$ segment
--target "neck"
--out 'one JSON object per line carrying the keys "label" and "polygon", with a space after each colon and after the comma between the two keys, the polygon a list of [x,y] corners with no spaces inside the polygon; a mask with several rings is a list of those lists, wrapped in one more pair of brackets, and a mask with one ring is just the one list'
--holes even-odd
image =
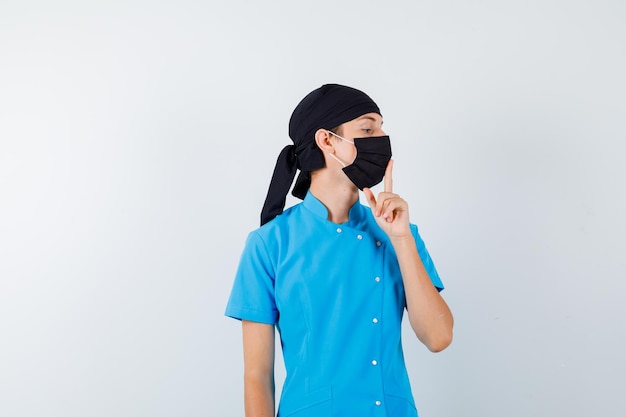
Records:
{"label": "neck", "polygon": [[311,179],[311,183],[310,192],[328,209],[328,220],[334,223],[346,223],[349,219],[349,212],[352,207],[359,199],[358,189],[346,178],[331,178],[327,175],[318,175],[322,172],[314,172]]}

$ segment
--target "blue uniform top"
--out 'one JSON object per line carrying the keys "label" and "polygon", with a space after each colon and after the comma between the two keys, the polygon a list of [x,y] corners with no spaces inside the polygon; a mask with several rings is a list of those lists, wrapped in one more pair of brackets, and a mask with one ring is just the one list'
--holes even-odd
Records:
{"label": "blue uniform top", "polygon": [[[290,208],[270,222],[249,234],[240,262],[225,314],[234,318],[276,325],[280,334],[287,374],[278,411],[278,417],[364,417],[368,416],[417,417],[416,410],[403,357],[401,342],[401,322],[406,303],[403,284],[395,252],[387,236],[376,223],[370,209],[358,202],[349,211],[349,221],[340,225],[329,221],[326,207],[309,192],[303,202]],[[422,261],[434,285],[441,291],[443,285],[415,225],[410,225]]]}

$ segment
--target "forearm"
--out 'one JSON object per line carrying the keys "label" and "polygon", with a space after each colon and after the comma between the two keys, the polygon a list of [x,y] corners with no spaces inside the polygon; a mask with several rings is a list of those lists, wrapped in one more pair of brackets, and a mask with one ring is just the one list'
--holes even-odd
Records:
{"label": "forearm", "polygon": [[244,376],[244,391],[245,417],[275,417],[274,381],[273,375],[260,375],[247,372]]}
{"label": "forearm", "polygon": [[418,339],[427,346],[429,350],[436,352],[443,350],[451,343],[452,338],[453,318],[449,307],[433,285],[423,264],[417,250],[414,239],[410,237],[393,239],[392,243],[396,252],[403,280],[409,321]]}
{"label": "forearm", "polygon": [[274,380],[274,362],[275,330],[273,325],[242,320],[244,355],[244,400],[246,417],[275,417],[275,407],[274,393],[275,389]]}

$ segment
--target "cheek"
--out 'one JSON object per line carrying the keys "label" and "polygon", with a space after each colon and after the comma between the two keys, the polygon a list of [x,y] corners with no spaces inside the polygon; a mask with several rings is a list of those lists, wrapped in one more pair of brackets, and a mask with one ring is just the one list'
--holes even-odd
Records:
{"label": "cheek", "polygon": [[353,145],[348,151],[348,159],[351,163],[356,158],[357,152],[356,148]]}
{"label": "cheek", "polygon": [[357,151],[354,145],[346,143],[346,146],[342,146],[341,148],[337,148],[336,156],[343,162],[346,166],[352,164],[356,157]]}

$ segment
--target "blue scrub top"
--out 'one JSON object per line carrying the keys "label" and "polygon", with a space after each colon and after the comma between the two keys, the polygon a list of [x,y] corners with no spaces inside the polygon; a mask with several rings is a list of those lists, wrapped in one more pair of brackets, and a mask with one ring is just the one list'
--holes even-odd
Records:
{"label": "blue scrub top", "polygon": [[[395,252],[387,236],[376,223],[370,209],[358,202],[350,209],[348,222],[341,224],[329,222],[327,208],[309,192],[303,202],[290,208],[270,222],[249,234],[240,262],[225,314],[233,318],[276,325],[280,334],[287,374],[278,410],[278,417],[364,417],[368,416],[413,417],[417,415],[403,356],[401,341],[401,322],[406,304],[403,284]],[[415,225],[410,225],[420,256],[434,286],[441,291],[443,286],[433,263]]]}

